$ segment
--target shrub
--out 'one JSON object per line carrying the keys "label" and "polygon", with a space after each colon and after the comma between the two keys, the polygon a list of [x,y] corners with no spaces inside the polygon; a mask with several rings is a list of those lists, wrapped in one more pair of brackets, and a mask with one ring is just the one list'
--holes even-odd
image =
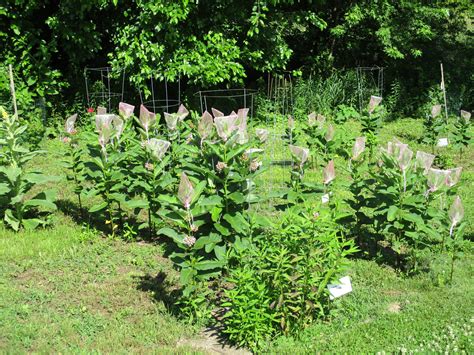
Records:
{"label": "shrub", "polygon": [[351,241],[345,240],[334,218],[333,211],[328,208],[317,211],[309,208],[293,207],[286,211],[282,218],[282,222],[271,232],[254,239],[252,245],[240,254],[238,266],[230,270],[229,276],[226,280],[230,285],[224,296],[224,314],[222,322],[225,328],[224,332],[233,341],[242,346],[247,346],[256,351],[271,335],[286,334],[297,335],[299,331],[316,320],[326,315],[329,307],[328,283],[336,279],[347,266],[347,257],[356,251]]}
{"label": "shrub", "polygon": [[325,78],[318,76],[314,76],[304,80],[302,79],[297,81],[293,95],[295,98],[294,109],[297,113],[301,111],[303,117],[309,111],[314,111],[319,112],[325,115],[329,115],[333,112],[334,108],[341,104],[354,105],[356,102],[355,88],[357,87],[355,72],[350,71],[344,72],[334,72]]}
{"label": "shrub", "polygon": [[66,175],[66,179],[74,185],[73,189],[78,199],[79,208],[82,215],[82,208],[83,210],[81,195],[84,188],[84,166],[83,157],[84,151],[80,145],[80,139],[75,126],[77,118],[77,114],[74,114],[67,119],[64,126],[64,130],[62,140],[66,147],[63,161],[63,165],[67,170]]}
{"label": "shrub", "polygon": [[84,174],[88,187],[86,193],[88,197],[100,197],[101,201],[89,208],[89,213],[105,212],[107,214],[106,223],[110,225],[110,231],[113,236],[119,228],[123,226],[124,212],[125,208],[134,209],[144,208],[148,205],[142,200],[132,200],[131,178],[130,170],[132,157],[135,149],[125,149],[128,140],[133,140],[134,132],[129,130],[124,134],[125,127],[130,127],[130,123],[126,123],[123,119],[114,114],[99,114],[95,116],[96,132],[85,132],[83,138],[87,143],[87,155],[84,162]]}
{"label": "shrub", "polygon": [[343,104],[341,104],[337,106],[335,114],[334,121],[335,123],[342,124],[346,122],[351,119],[359,119],[360,115],[358,111],[352,106],[347,105]]}
{"label": "shrub", "polygon": [[[15,86],[15,94],[18,111],[18,117],[20,124],[28,126],[26,130],[19,138],[22,144],[32,148],[36,148],[43,137],[45,132],[45,117],[47,104],[43,98],[39,98],[38,95],[31,91],[27,84],[20,78],[14,74]],[[8,110],[13,111],[13,106],[10,88],[10,80],[7,67],[3,67],[0,62],[0,105],[4,105]]]}
{"label": "shrub", "polygon": [[322,158],[318,165],[324,165],[335,157],[336,154],[344,155],[345,141],[344,137],[346,135],[342,128],[336,129],[332,123],[328,123],[323,115],[313,112],[308,115],[307,121],[300,122],[294,130],[294,139],[298,144],[307,146],[312,151],[313,167],[319,163],[313,158],[320,155]]}

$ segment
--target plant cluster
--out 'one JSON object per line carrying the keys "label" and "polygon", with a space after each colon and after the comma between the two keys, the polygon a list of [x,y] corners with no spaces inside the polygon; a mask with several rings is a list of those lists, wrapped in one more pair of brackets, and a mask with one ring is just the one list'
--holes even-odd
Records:
{"label": "plant cluster", "polygon": [[27,164],[43,152],[38,150],[30,150],[24,143],[24,135],[28,126],[20,124],[18,117],[9,115],[1,106],[0,109],[0,215],[5,223],[17,232],[20,228],[33,229],[40,225],[48,224],[49,211],[55,210],[56,206],[54,202],[56,193],[54,189],[46,189],[40,192],[38,186],[57,180],[56,178],[46,175],[38,171],[29,171]]}
{"label": "plant cluster", "polygon": [[177,196],[169,201],[161,214],[166,221],[170,223],[169,227],[163,228],[158,232],[169,236],[175,241],[180,251],[173,253],[171,257],[181,269],[181,279],[185,289],[185,296],[194,295],[194,291],[200,287],[200,283],[217,276],[233,262],[235,248],[244,248],[255,229],[263,221],[253,216],[249,209],[250,205],[261,200],[256,189],[255,179],[263,170],[259,155],[262,151],[259,147],[261,140],[256,137],[249,137],[247,130],[247,108],[226,116],[218,110],[213,109],[214,118],[210,113],[205,112],[191,131],[186,147],[189,156],[183,160]]}
{"label": "plant cluster", "polygon": [[[248,109],[241,109],[226,115],[215,108],[198,116],[181,106],[177,113],[164,113],[164,125],[158,125],[159,118],[141,105],[138,118],[134,116],[134,107],[121,102],[118,115],[105,112],[104,108],[98,108],[94,120],[94,128],[76,132],[76,115],[67,119],[62,140],[68,147],[65,157],[69,181],[74,183],[79,204],[82,209],[82,196],[87,196],[94,201],[88,212],[108,225],[110,234],[129,234],[134,218],[139,229],[147,228],[151,235],[166,236],[173,245],[170,257],[179,271],[182,293],[178,301],[181,312],[192,319],[210,320],[211,314],[220,314],[215,320],[223,325],[232,340],[256,349],[270,335],[278,333],[294,334],[317,318],[325,315],[327,310],[327,284],[335,280],[345,264],[345,257],[354,252],[353,243],[344,239],[336,222],[336,210],[333,204],[324,204],[320,212],[313,211],[311,223],[305,222],[310,209],[286,208],[284,223],[276,227],[264,216],[250,206],[267,198],[260,192],[258,175],[265,171],[261,156],[269,132],[263,128],[249,129],[247,121]],[[313,194],[329,193],[329,187],[335,176],[334,161],[330,160],[324,170],[324,181],[314,186],[302,180],[309,153],[307,148],[289,146],[296,162],[288,188],[284,195],[287,207],[310,199]],[[252,312],[255,301],[247,292],[253,291],[256,281],[260,290],[268,295],[267,323],[258,330],[257,338],[248,337],[248,330],[240,331],[238,324],[248,321],[230,309],[240,309]],[[281,276],[275,280],[266,265],[279,272],[279,258],[286,254]],[[246,278],[244,272],[251,264],[260,276],[256,279]],[[246,296],[238,304],[228,305],[234,301],[232,291]],[[271,248],[269,241],[276,239],[283,227],[285,236]],[[306,249],[298,248],[299,242],[308,245]]]}
{"label": "plant cluster", "polygon": [[[421,342],[415,346],[411,347],[402,345],[397,349],[399,353],[434,352],[439,353],[443,352],[447,353],[452,352],[469,353],[473,345],[472,335],[473,337],[473,328],[472,323],[474,323],[474,319],[471,317],[466,319],[457,320],[446,326],[444,328],[433,333],[429,339]],[[408,340],[413,340],[413,337],[409,337]]]}
{"label": "plant cluster", "polygon": [[[308,115],[307,120],[298,125],[293,134],[294,140],[297,144],[306,146],[313,152],[312,159],[313,166],[320,165],[324,165],[335,157],[335,154],[344,155],[345,141],[344,137],[345,135],[342,128],[337,130],[332,123],[326,121],[325,116],[313,112]],[[318,163],[315,159],[320,156],[322,160]]]}
{"label": "plant cluster", "polygon": [[250,247],[243,252],[239,252],[239,264],[229,272],[228,281],[232,286],[224,292],[224,299],[222,305],[225,309],[223,316],[224,331],[230,339],[240,345],[244,345],[256,350],[266,342],[269,336],[279,334],[295,334],[328,313],[329,298],[325,295],[328,283],[343,271],[347,265],[347,257],[357,251],[352,242],[345,239],[338,224],[334,221],[332,209],[324,206],[318,209],[296,206],[287,210],[277,228],[272,232],[254,239]]}
{"label": "plant cluster", "polygon": [[424,135],[422,139],[422,142],[432,147],[432,152],[433,152],[438,142],[438,138],[441,133],[445,131],[446,127],[446,123],[441,114],[442,106],[438,104],[431,107],[431,113],[426,115],[423,123],[424,127]]}
{"label": "plant cluster", "polygon": [[384,107],[380,105],[382,98],[378,96],[371,96],[366,112],[360,116],[362,127],[362,132],[366,139],[366,144],[369,151],[369,159],[373,159],[372,158],[374,154],[374,149],[378,142],[377,134],[381,126],[383,117],[385,113]]}
{"label": "plant cluster", "polygon": [[460,113],[460,117],[456,120],[454,125],[456,130],[456,134],[455,136],[454,143],[460,148],[460,153],[470,144],[471,140],[470,131],[469,133],[471,113],[467,111],[461,110]]}
{"label": "plant cluster", "polygon": [[290,179],[286,191],[284,191],[283,196],[287,205],[294,205],[303,203],[309,199],[313,199],[315,195],[320,195],[324,194],[321,199],[328,199],[324,202],[329,202],[330,186],[331,182],[335,179],[335,169],[334,160],[330,160],[324,168],[323,171],[323,180],[321,183],[317,183],[304,179],[305,173],[305,169],[307,169],[309,164],[310,149],[298,146],[290,145],[289,149],[294,160],[294,163],[291,170]]}
{"label": "plant cluster", "polygon": [[359,112],[352,105],[340,104],[339,104],[336,109],[335,115],[334,118],[334,122],[338,124],[342,124],[351,119],[359,120],[360,116]]}
{"label": "plant cluster", "polygon": [[[401,257],[408,258],[407,271],[412,272],[420,269],[420,259],[424,251],[450,252],[453,262],[462,242],[462,231],[464,226],[462,222],[463,208],[459,196],[454,198],[462,169],[461,167],[445,170],[436,169],[432,167],[435,156],[421,151],[413,152],[407,145],[396,140],[388,143],[386,148],[380,151],[378,164],[374,167],[369,167],[362,154],[354,158],[351,168],[352,180],[350,190],[353,196],[349,203],[354,212],[352,220],[357,234],[370,234],[381,243],[387,243],[396,255],[397,266],[401,267]],[[362,141],[356,141],[353,151],[358,151]],[[448,202],[454,200],[450,208]]]}
{"label": "plant cluster", "polygon": [[354,118],[353,114],[358,114],[350,107],[356,104],[356,95],[357,79],[354,71],[349,71],[345,72],[341,71],[339,72],[333,72],[329,75],[325,76],[313,76],[304,80],[298,80],[295,85],[294,90],[294,110],[298,116],[305,116],[309,110],[319,112],[324,115],[329,116],[334,115],[334,122],[341,123],[348,118]]}

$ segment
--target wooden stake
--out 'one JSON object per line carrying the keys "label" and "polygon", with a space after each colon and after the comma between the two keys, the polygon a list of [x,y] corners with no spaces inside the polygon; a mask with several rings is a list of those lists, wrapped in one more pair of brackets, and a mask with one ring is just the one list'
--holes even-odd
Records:
{"label": "wooden stake", "polygon": [[16,98],[15,89],[14,85],[13,74],[12,66],[10,63],[9,68],[10,86],[11,93],[13,102],[15,119],[16,118],[18,118],[18,114]]}
{"label": "wooden stake", "polygon": [[445,115],[446,123],[448,123],[448,118],[447,103],[446,92],[444,78],[443,64],[441,63],[440,62],[441,76],[441,86],[443,93],[444,99]]}

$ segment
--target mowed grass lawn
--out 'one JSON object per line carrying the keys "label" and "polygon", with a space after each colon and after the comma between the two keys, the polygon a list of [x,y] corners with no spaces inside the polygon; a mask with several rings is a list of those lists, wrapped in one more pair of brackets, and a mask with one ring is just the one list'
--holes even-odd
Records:
{"label": "mowed grass lawn", "polygon": [[[61,143],[57,140],[46,140],[44,146],[48,153],[35,162],[35,167],[64,178],[57,184],[60,209],[54,215],[51,227],[33,232],[14,233],[0,226],[0,353],[49,352],[74,353],[109,352],[204,353],[209,350],[202,346],[202,326],[190,324],[175,314],[170,306],[178,286],[178,275],[167,258],[163,241],[105,237],[100,231],[102,226],[79,222],[72,187],[67,184],[60,163]],[[271,353],[357,352],[438,351],[457,351],[474,352],[473,336],[474,318],[473,254],[471,249],[457,262],[452,285],[440,285],[438,281],[448,266],[448,260],[441,258],[433,261],[433,270],[409,277],[400,274],[380,260],[352,259],[348,273],[352,279],[354,292],[335,301],[335,307],[329,318],[310,326],[296,339],[281,337],[268,344],[267,351]],[[453,166],[464,166],[460,191],[465,208],[465,218],[469,223],[466,237],[473,241],[474,172],[473,167],[474,149],[471,147],[461,155],[453,148],[443,152],[452,160]],[[423,134],[420,120],[404,120],[386,124],[379,137],[383,143],[394,136],[409,144],[413,150],[424,148],[416,144],[416,139]],[[287,173],[283,171],[273,177],[284,179]]]}

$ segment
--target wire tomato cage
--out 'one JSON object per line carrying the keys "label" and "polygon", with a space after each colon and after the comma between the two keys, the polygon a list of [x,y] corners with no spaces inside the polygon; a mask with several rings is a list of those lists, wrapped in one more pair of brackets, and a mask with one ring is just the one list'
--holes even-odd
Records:
{"label": "wire tomato cage", "polygon": [[206,111],[210,112],[213,107],[223,112],[228,113],[232,111],[237,112],[238,109],[244,108],[248,108],[249,112],[248,116],[251,117],[254,115],[254,109],[255,95],[257,94],[257,90],[244,88],[236,88],[232,89],[201,90],[193,94],[194,96],[199,98],[199,103],[202,114]]}
{"label": "wire tomato cage", "polygon": [[361,113],[366,106],[367,98],[374,94],[383,98],[384,78],[384,67],[375,66],[365,67],[360,66],[356,68],[357,82],[357,88],[359,103],[359,112]]}
{"label": "wire tomato cage", "polygon": [[177,111],[182,102],[181,101],[181,81],[179,76],[175,82],[171,82],[168,80],[166,75],[162,75],[154,74],[147,80],[138,85],[137,86],[140,98],[140,102],[150,111],[156,114],[161,114],[164,112],[173,112]]}
{"label": "wire tomato cage", "polygon": [[111,67],[107,67],[89,68],[87,66],[84,70],[84,75],[87,103],[88,107],[105,106],[110,113],[113,108],[117,107],[119,102],[123,101],[125,84],[125,70],[121,69],[115,69]]}

